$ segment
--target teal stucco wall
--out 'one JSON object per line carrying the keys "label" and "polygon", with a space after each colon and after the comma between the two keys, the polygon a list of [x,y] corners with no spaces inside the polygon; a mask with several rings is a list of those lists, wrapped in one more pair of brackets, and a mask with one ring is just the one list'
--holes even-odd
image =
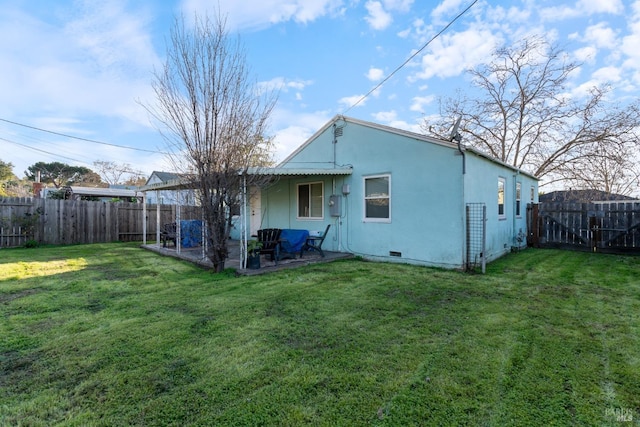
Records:
{"label": "teal stucco wall", "polygon": [[[487,249],[485,255],[488,259],[493,259],[510,250],[514,243],[514,234],[521,228],[526,231],[526,205],[529,201],[530,188],[534,185],[537,198],[537,181],[531,177],[469,151],[464,156],[466,171],[463,175],[463,157],[455,145],[435,140],[427,140],[422,136],[353,120],[336,119],[335,123],[340,130],[334,138],[334,125],[328,124],[280,166],[284,168],[337,168],[352,167],[352,175],[326,175],[281,177],[262,191],[261,201],[263,212],[262,227],[292,228],[319,231],[331,223],[331,229],[322,247],[328,250],[353,253],[369,259],[394,261],[449,268],[464,267],[466,254],[465,205],[472,202],[485,202],[487,209]],[[367,221],[364,212],[365,177],[388,175],[390,179],[390,220],[379,222]],[[311,220],[297,218],[297,184],[323,182],[324,215],[321,219]],[[522,182],[521,216],[516,218],[509,211],[515,207],[509,204],[504,218],[497,219],[497,183],[500,176],[506,179],[505,200],[513,204],[516,179]],[[338,216],[330,216],[330,195],[339,195],[341,208]],[[348,185],[349,193],[343,194],[343,185]]]}

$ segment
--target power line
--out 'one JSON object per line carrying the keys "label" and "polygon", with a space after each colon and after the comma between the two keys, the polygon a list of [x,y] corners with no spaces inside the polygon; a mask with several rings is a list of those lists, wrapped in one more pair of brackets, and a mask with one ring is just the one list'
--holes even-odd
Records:
{"label": "power line", "polygon": [[452,25],[472,7],[476,4],[478,0],[474,0],[471,4],[460,13],[451,21],[437,33],[418,50],[414,53],[391,73],[386,77],[372,89],[364,95],[348,108],[343,114],[345,114],[369,96],[383,85],[387,81],[401,69],[406,65],[416,56],[422,51],[437,38],[443,33]]}
{"label": "power line", "polygon": [[58,153],[54,153],[44,150],[29,146],[25,144],[23,144],[0,137],[0,140],[13,144],[20,146],[39,152],[53,156],[62,158],[76,162],[80,163],[89,164],[86,162],[82,161],[65,156],[62,155]]}
{"label": "power line", "polygon": [[89,139],[66,134],[57,132],[28,125],[24,124],[1,118],[0,117],[0,121],[27,128],[56,135],[87,142],[109,146],[114,147],[128,149],[138,151],[151,153],[156,154],[169,154],[164,152],[139,148],[120,145]]}

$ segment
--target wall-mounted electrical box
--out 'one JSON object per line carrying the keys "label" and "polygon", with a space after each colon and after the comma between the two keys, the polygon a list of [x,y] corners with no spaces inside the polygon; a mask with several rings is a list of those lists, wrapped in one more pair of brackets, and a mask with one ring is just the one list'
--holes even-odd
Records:
{"label": "wall-mounted electrical box", "polygon": [[339,195],[331,195],[329,198],[329,205],[330,215],[333,217],[340,217],[342,209],[341,208],[341,201],[342,197]]}
{"label": "wall-mounted electrical box", "polygon": [[342,188],[342,192],[345,196],[346,195],[350,194],[350,185],[348,184],[343,184]]}

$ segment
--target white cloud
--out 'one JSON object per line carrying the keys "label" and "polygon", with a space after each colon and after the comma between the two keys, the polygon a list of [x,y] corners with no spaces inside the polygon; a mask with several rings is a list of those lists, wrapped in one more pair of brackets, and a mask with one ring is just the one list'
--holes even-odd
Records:
{"label": "white cloud", "polygon": [[596,58],[597,53],[597,49],[592,46],[587,46],[576,50],[573,54],[577,61],[581,62],[594,63]]}
{"label": "white cloud", "polygon": [[258,86],[262,93],[263,92],[273,91],[280,92],[289,92],[289,90],[300,91],[304,90],[309,85],[313,84],[313,81],[309,80],[302,80],[300,79],[290,80],[284,77],[275,77],[270,80],[259,82]]}
{"label": "white cloud", "polygon": [[618,67],[610,66],[600,68],[593,73],[592,77],[595,81],[603,83],[613,83],[618,82],[622,80],[621,71]]}
{"label": "white cloud", "polygon": [[582,10],[589,14],[589,15],[599,13],[619,14],[624,10],[624,6],[621,0],[579,0],[576,5],[577,9]]}
{"label": "white cloud", "polygon": [[349,108],[353,107],[356,103],[356,102],[360,101],[357,105],[357,106],[362,107],[366,104],[366,98],[362,99],[364,96],[364,94],[359,94],[361,95],[356,95],[345,97],[339,99],[338,102],[341,106],[345,108]]}
{"label": "white cloud", "polygon": [[430,104],[435,100],[435,96],[431,95],[432,96],[416,97],[412,98],[412,103],[409,110],[417,112],[424,113],[424,108],[425,106]]}
{"label": "white cloud", "polygon": [[454,13],[459,12],[462,4],[464,0],[445,0],[432,10],[431,15],[435,20],[440,20],[446,15]]}
{"label": "white cloud", "polygon": [[382,30],[388,27],[391,23],[393,19],[391,15],[385,11],[382,4],[378,1],[367,1],[365,6],[369,14],[365,19],[373,29],[378,30]]}
{"label": "white cloud", "polygon": [[4,9],[0,25],[11,36],[0,41],[0,61],[3,65],[3,78],[0,82],[0,92],[7,98],[12,98],[11,113],[18,114],[22,111],[29,114],[40,115],[53,114],[70,118],[89,115],[101,115],[120,118],[127,121],[135,121],[144,126],[148,126],[147,114],[141,106],[136,103],[136,99],[146,100],[152,97],[150,85],[150,71],[159,61],[151,44],[144,11],[124,10],[118,2],[95,4],[89,2],[75,4],[76,9],[63,11],[66,21],[51,21],[45,23],[21,12]]}
{"label": "white cloud", "polygon": [[395,121],[397,118],[397,112],[394,110],[390,110],[392,111],[387,111],[379,112],[372,114],[373,118],[378,122],[387,123]]}
{"label": "white cloud", "polygon": [[321,111],[310,113],[301,113],[294,111],[279,109],[273,112],[272,120],[274,123],[273,128],[276,129],[274,135],[274,141],[275,149],[274,158],[278,163],[283,160],[290,154],[301,145],[320,128],[330,120],[329,112]]}
{"label": "white cloud", "polygon": [[472,28],[465,31],[456,33],[436,39],[431,45],[430,53],[425,54],[421,60],[421,71],[415,74],[411,79],[428,79],[434,76],[445,78],[461,74],[467,69],[473,67],[489,58],[493,50],[501,41],[498,36],[487,29],[476,29]]}
{"label": "white cloud", "polygon": [[384,5],[387,10],[394,10],[402,12],[408,12],[411,8],[411,7],[415,0],[382,0]]}
{"label": "white cloud", "polygon": [[620,47],[620,51],[624,55],[623,66],[629,71],[632,76],[633,81],[636,85],[640,85],[640,11],[640,1],[636,1],[633,8],[634,12],[633,16],[629,17],[628,24],[629,33],[623,37]]}
{"label": "white cloud", "polygon": [[65,26],[65,32],[78,48],[87,55],[88,59],[94,62],[101,71],[108,70],[119,74],[148,73],[149,65],[158,62],[147,27],[152,19],[142,11],[138,10],[134,11],[125,9],[123,4],[117,1],[103,2],[86,1],[81,3],[76,17]]}
{"label": "white cloud", "polygon": [[540,9],[540,15],[545,19],[549,21],[556,21],[585,16],[590,16],[596,14],[611,14],[615,15],[620,14],[624,11],[624,6],[621,0],[579,0],[572,6],[564,5]]}
{"label": "white cloud", "polygon": [[420,124],[421,120],[412,124],[398,118],[398,113],[394,110],[389,111],[382,111],[371,114],[372,117],[375,122],[381,123],[394,128],[401,129],[409,131],[416,133],[422,133]]}
{"label": "white cloud", "polygon": [[384,77],[384,72],[382,69],[371,67],[365,76],[371,81],[376,82],[382,80]]}
{"label": "white cloud", "polygon": [[612,49],[616,47],[618,43],[616,31],[615,31],[605,23],[598,23],[598,24],[589,26],[585,30],[583,40],[588,43],[592,44],[599,48],[605,48]]}
{"label": "white cloud", "polygon": [[343,0],[245,0],[241,1],[235,0],[221,0],[217,2],[209,0],[183,0],[181,7],[186,16],[192,16],[196,12],[201,15],[206,13],[210,16],[216,16],[218,3],[222,15],[226,17],[228,26],[230,30],[243,29],[258,29],[282,22],[293,21],[306,24],[327,15],[337,15],[344,12]]}

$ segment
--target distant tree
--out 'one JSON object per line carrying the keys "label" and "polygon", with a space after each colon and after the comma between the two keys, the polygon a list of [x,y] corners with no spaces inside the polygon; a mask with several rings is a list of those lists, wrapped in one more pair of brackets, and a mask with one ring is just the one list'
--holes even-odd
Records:
{"label": "distant tree", "polygon": [[111,185],[143,185],[146,181],[143,171],[135,170],[130,164],[122,163],[122,164],[110,161],[94,161],[93,165],[97,172],[101,177],[103,181]]}
{"label": "distant tree", "polygon": [[16,178],[13,172],[13,164],[9,162],[9,163],[0,160],[0,181],[6,181],[11,180]]}
{"label": "distant tree", "polygon": [[128,179],[124,181],[124,185],[135,187],[139,187],[145,185],[147,181],[148,178],[144,174],[143,172],[139,172],[139,174],[135,175],[130,175]]}
{"label": "distant tree", "polygon": [[30,182],[26,180],[17,178],[17,177],[13,172],[13,164],[9,162],[0,161],[0,197],[27,197],[32,195],[32,186]]}
{"label": "distant tree", "polygon": [[620,145],[611,145],[603,142],[595,146],[595,150],[576,161],[570,171],[564,178],[570,188],[578,190],[592,190],[625,196],[630,196],[640,189],[640,166],[635,158],[637,152],[632,144]]}
{"label": "distant tree", "polygon": [[[464,142],[483,151],[504,162],[534,174],[547,184],[561,181],[588,185],[598,179],[598,171],[585,168],[589,164],[594,165],[601,160],[604,146],[607,159],[622,158],[624,153],[638,156],[638,131],[640,124],[640,106],[637,100],[629,105],[617,105],[609,103],[607,97],[609,87],[593,87],[585,98],[571,97],[566,83],[569,77],[581,64],[568,62],[565,54],[539,37],[530,37],[513,46],[497,48],[487,63],[468,71],[473,86],[481,92],[477,98],[462,96],[457,99],[445,99],[441,105],[443,115],[450,121],[455,117],[462,117]],[[444,123],[433,125],[424,123],[425,130],[443,136]],[[617,181],[632,178],[627,175],[608,176]],[[626,186],[625,182],[616,182],[618,186]]]}
{"label": "distant tree", "polygon": [[[219,15],[214,22],[196,17],[194,26],[187,30],[183,19],[177,19],[172,30],[164,67],[161,73],[156,73],[153,86],[158,104],[148,109],[161,125],[160,129],[172,152],[177,153],[172,159],[176,171],[192,177],[192,184],[199,194],[207,232],[209,257],[217,273],[224,269],[232,212],[240,199],[243,183],[241,173],[251,166],[264,163],[272,140],[265,135],[268,118],[275,104],[276,96],[259,92],[256,84],[250,81],[245,54],[239,42],[231,40],[225,28],[225,22]],[[248,175],[246,183],[249,187],[264,179]]]}
{"label": "distant tree", "polygon": [[47,163],[43,162],[38,162],[33,165],[29,166],[25,174],[30,181],[35,181],[37,173],[40,172],[40,181],[44,183],[51,183],[56,188],[77,184],[86,184],[94,186],[99,186],[101,182],[100,177],[89,168],[78,166],[71,166],[67,164],[56,162]]}

